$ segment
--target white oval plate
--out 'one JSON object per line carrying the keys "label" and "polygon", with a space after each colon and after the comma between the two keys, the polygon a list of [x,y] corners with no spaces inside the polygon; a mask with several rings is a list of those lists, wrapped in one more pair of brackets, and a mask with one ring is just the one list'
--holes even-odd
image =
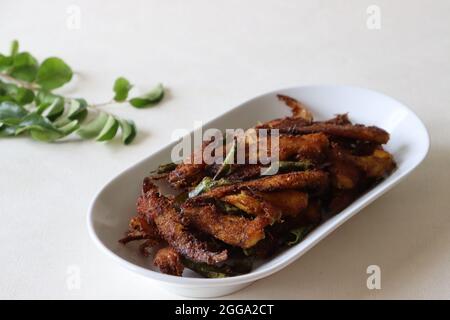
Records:
{"label": "white oval plate", "polygon": [[248,274],[234,277],[218,279],[206,279],[190,274],[186,277],[177,277],[159,273],[152,265],[151,259],[142,257],[136,248],[129,245],[125,246],[118,243],[118,239],[122,237],[130,219],[135,214],[135,203],[140,192],[142,179],[160,164],[170,162],[170,152],[176,141],[124,171],[105,185],[95,197],[89,210],[88,221],[89,233],[96,244],[115,261],[127,268],[146,277],[157,281],[168,290],[184,296],[197,297],[214,297],[232,293],[259,279],[266,277],[282,269],[297,259],[326,236],[359,211],[391,188],[414,169],[426,156],[429,146],[429,138],[426,128],[416,115],[401,103],[385,95],[369,90],[355,87],[337,86],[301,86],[267,93],[245,102],[228,112],[204,125],[203,129],[216,128],[223,130],[227,128],[248,128],[253,126],[259,121],[264,121],[289,115],[289,109],[276,99],[276,93],[288,95],[306,104],[312,111],[316,119],[327,119],[336,114],[348,112],[351,120],[357,123],[378,126],[390,132],[391,138],[386,147],[395,157],[398,167],[388,178],[371,190],[363,195],[343,211],[323,223],[307,236],[301,243],[278,254]]}

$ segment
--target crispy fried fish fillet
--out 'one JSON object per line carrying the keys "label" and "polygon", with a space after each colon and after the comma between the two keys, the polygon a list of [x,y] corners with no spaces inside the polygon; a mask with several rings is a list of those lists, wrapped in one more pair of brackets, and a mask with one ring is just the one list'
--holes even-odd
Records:
{"label": "crispy fried fish fillet", "polygon": [[283,216],[296,216],[308,206],[308,194],[300,191],[292,190],[287,190],[271,192],[252,192],[248,190],[243,190],[239,193],[229,195],[222,198],[223,201],[235,206],[245,212],[256,216],[264,213],[263,206],[267,203],[271,204],[274,208],[281,210]]}
{"label": "crispy fried fish fillet", "polygon": [[178,276],[181,276],[184,270],[184,266],[181,261],[181,258],[178,252],[174,248],[170,247],[161,248],[156,254],[153,261],[154,265],[158,267],[160,271],[166,274]]}
{"label": "crispy fried fish fillet", "polygon": [[181,219],[179,214],[173,206],[173,201],[160,194],[157,187],[147,178],[144,182],[143,193],[139,198],[137,204],[138,212],[146,217],[147,221],[153,221],[158,229],[160,236],[165,240],[179,253],[194,261],[203,262],[210,264],[215,264],[223,261],[227,259],[227,251],[215,252],[209,251],[206,244],[195,238],[191,233],[186,230],[185,226],[181,223]]}
{"label": "crispy fried fish fillet", "polygon": [[[264,227],[273,223],[279,218],[281,212],[272,208],[266,208],[267,212],[256,217],[252,220],[247,218],[235,215],[231,215],[220,212],[216,206],[212,204],[197,206],[189,204],[182,205],[183,216],[189,224],[202,231],[213,236],[218,239],[228,244],[244,248],[248,248],[253,246],[265,236],[264,231]],[[273,217],[273,211],[276,211],[276,217]]]}
{"label": "crispy fried fish fillet", "polygon": [[245,189],[260,191],[273,191],[291,189],[305,189],[317,191],[321,191],[327,187],[328,183],[328,176],[326,172],[319,170],[311,170],[309,171],[293,172],[271,176],[267,176],[259,179],[218,187],[196,197],[190,199],[189,201],[193,202],[200,201],[211,198],[215,198],[220,199],[227,195],[235,193]]}

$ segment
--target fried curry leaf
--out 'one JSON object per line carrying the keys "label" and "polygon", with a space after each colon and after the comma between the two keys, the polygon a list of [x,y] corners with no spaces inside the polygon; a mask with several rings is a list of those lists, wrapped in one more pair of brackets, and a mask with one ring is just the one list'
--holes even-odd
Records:
{"label": "fried curry leaf", "polygon": [[230,172],[231,168],[231,164],[233,164],[234,163],[235,155],[237,151],[237,143],[236,139],[234,139],[230,149],[223,162],[219,169],[213,178],[213,180],[216,180],[224,175],[228,174]]}
{"label": "fried curry leaf", "polygon": [[174,170],[177,166],[177,164],[172,162],[170,163],[159,165],[157,169],[150,172],[150,175],[155,174],[162,174],[167,173]]}
{"label": "fried curry leaf", "polygon": [[236,214],[237,213],[244,213],[242,210],[237,207],[233,205],[231,205],[223,201],[217,201],[217,204],[221,210],[225,211],[224,212]]}
{"label": "fried curry leaf", "polygon": [[206,177],[202,179],[202,181],[190,192],[189,193],[189,198],[191,198],[199,195],[216,187],[228,184],[230,183],[229,181],[225,179],[214,180],[210,177]]}
{"label": "fried curry leaf", "polygon": [[240,261],[236,261],[233,265],[227,264],[220,266],[209,265],[204,263],[195,262],[186,258],[182,258],[182,262],[184,266],[194,271],[207,278],[223,278],[232,276],[236,276],[241,274],[248,273],[252,268],[252,261],[248,259],[241,259]]}
{"label": "fried curry leaf", "polygon": [[287,241],[286,243],[288,246],[292,246],[299,243],[301,241],[302,241],[313,228],[313,226],[301,226],[303,227],[296,228],[291,230],[290,233],[291,236],[290,237],[292,240]]}

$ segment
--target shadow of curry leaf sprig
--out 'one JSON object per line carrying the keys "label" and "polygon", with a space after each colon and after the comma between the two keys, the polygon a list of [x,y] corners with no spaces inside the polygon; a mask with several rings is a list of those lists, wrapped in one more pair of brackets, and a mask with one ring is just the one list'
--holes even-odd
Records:
{"label": "shadow of curry leaf sprig", "polygon": [[49,57],[40,62],[28,52],[19,50],[19,41],[13,40],[9,54],[0,54],[0,137],[10,137],[26,135],[38,141],[51,142],[62,139],[72,134],[76,134],[83,139],[94,139],[98,141],[108,141],[114,138],[120,130],[123,144],[130,144],[138,133],[133,120],[123,119],[102,108],[111,104],[126,103],[138,109],[152,107],[159,103],[164,97],[164,88],[161,83],[144,95],[129,98],[129,93],[133,86],[126,78],[120,77],[115,80],[113,87],[114,97],[109,103],[91,104],[84,99],[68,97],[52,92],[73,80],[73,69],[58,57]]}

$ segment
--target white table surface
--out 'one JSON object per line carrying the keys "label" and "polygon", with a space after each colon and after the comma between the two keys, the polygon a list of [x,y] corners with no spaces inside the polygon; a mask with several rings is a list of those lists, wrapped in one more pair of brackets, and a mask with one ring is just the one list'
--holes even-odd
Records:
{"label": "white table surface", "polygon": [[[117,265],[95,247],[88,235],[85,221],[89,203],[98,189],[116,174],[169,142],[172,131],[177,128],[191,129],[195,120],[208,120],[226,111],[245,99],[272,89],[301,84],[351,84],[378,90],[394,97],[410,106],[426,124],[432,139],[432,147],[426,160],[414,173],[395,188],[340,228],[288,268],[229,297],[238,299],[251,298],[450,298],[450,137],[449,133],[450,117],[450,2],[446,0],[420,1],[381,0],[325,1],[206,1],[89,1],[85,0],[41,1],[2,0],[0,7],[0,51],[7,51],[11,39],[20,39],[23,49],[30,51],[40,58],[53,55],[63,57],[79,74],[78,80],[62,90],[65,94],[82,96],[98,102],[110,99],[112,82],[119,74],[128,77],[141,90],[161,81],[171,89],[168,97],[158,108],[137,110],[127,106],[111,107],[120,115],[135,119],[140,130],[135,143],[127,147],[114,143],[104,145],[88,142],[45,144],[22,139],[1,139],[0,145],[0,298],[125,298],[180,298],[161,289],[158,285]],[[366,268],[373,264],[381,266],[381,290],[368,290]],[[381,30],[368,30],[366,9],[373,3],[381,8]],[[80,29],[67,28],[69,5],[76,5],[81,11]],[[69,285],[79,270],[80,288]]]}

